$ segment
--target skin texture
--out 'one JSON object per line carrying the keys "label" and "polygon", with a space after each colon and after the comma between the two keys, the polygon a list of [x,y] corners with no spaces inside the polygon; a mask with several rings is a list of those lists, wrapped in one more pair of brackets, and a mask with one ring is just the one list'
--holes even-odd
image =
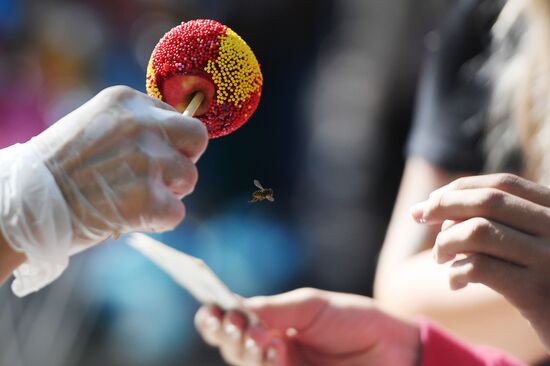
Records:
{"label": "skin texture", "polygon": [[537,332],[548,349],[550,349],[550,294],[550,189],[510,174],[496,174],[461,178],[432,193],[427,200],[413,207],[411,212],[416,221],[431,225],[441,225],[441,230],[437,236],[433,250],[434,257],[438,263],[452,262],[449,272],[450,287],[455,290],[462,289],[472,283],[480,283],[488,286],[500,293],[526,317]]}
{"label": "skin texture", "polygon": [[225,360],[232,365],[329,366],[363,365],[380,366],[394,365],[413,366],[417,360],[420,343],[419,331],[416,325],[391,317],[380,310],[372,299],[356,295],[329,292],[304,288],[279,295],[267,297],[259,297],[245,300],[245,306],[256,313],[260,321],[259,325],[249,325],[243,316],[235,312],[223,313],[220,309],[210,306],[202,307],[198,312],[195,319],[196,327],[206,342],[219,348]]}
{"label": "skin texture", "polygon": [[399,193],[377,269],[375,284],[375,297],[383,308],[394,315],[411,320],[420,315],[424,314],[457,336],[475,344],[484,344],[505,350],[527,363],[535,363],[547,357],[547,351],[528,321],[499,293],[481,284],[472,284],[461,291],[454,291],[449,287],[448,280],[449,269],[434,262],[431,251],[440,230],[440,225],[420,225],[411,218],[410,207],[426,199],[432,191],[453,181],[460,176],[471,175],[467,173],[450,174],[421,159],[411,158],[407,162]]}

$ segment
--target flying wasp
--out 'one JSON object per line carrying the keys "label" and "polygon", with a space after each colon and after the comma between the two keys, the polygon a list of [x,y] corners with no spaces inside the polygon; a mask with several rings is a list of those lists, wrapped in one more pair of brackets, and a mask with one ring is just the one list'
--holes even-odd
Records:
{"label": "flying wasp", "polygon": [[271,202],[275,201],[274,200],[274,193],[272,189],[270,188],[264,188],[261,184],[257,179],[254,179],[254,185],[259,189],[252,193],[252,200],[249,201],[249,203],[253,203],[262,201],[267,200]]}

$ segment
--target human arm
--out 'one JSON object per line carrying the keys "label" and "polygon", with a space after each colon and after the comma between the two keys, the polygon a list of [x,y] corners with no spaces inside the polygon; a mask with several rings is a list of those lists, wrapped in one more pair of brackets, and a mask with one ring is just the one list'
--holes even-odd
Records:
{"label": "human arm", "polygon": [[205,127],[197,120],[181,116],[172,107],[127,87],[118,86],[106,89],[88,102],[25,144],[18,144],[0,151],[0,231],[6,243],[16,251],[25,252],[26,260],[14,273],[16,279],[12,285],[15,293],[20,296],[39,289],[59,276],[68,265],[69,256],[79,252],[112,236],[131,231],[163,231],[174,227],[184,218],[185,210],[180,199],[192,191],[198,178],[195,163],[206,148],[207,136]]}
{"label": "human arm", "polygon": [[280,295],[254,298],[245,300],[245,305],[259,316],[260,324],[250,325],[243,316],[235,312],[222,313],[220,309],[213,307],[202,307],[196,315],[196,326],[205,340],[212,345],[219,347],[226,361],[233,365],[335,366],[358,365],[384,366],[389,365],[414,366],[464,366],[521,366],[521,363],[502,353],[473,347],[453,338],[424,319],[417,322],[403,321],[384,313],[373,300],[362,296],[309,289],[301,289]]}
{"label": "human arm", "polygon": [[498,293],[482,285],[473,285],[459,292],[450,290],[447,279],[449,270],[434,263],[431,250],[439,230],[439,226],[419,225],[411,218],[410,207],[426,198],[431,191],[450,182],[456,177],[418,158],[408,159],[403,177],[399,195],[378,264],[375,283],[375,297],[384,308],[394,315],[412,320],[422,313],[457,336],[475,344],[484,344],[506,350],[528,363],[534,363],[546,357],[546,352],[536,333],[519,312]]}

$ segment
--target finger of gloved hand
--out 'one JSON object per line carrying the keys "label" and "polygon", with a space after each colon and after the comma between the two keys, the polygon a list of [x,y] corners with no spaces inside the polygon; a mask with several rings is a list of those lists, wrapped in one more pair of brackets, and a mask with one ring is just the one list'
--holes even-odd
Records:
{"label": "finger of gloved hand", "polygon": [[244,365],[243,356],[244,346],[243,342],[244,342],[243,336],[247,325],[247,320],[243,315],[235,311],[230,311],[225,314],[223,322],[223,328],[220,345],[219,345],[222,356],[228,362],[233,365]]}
{"label": "finger of gloved hand", "polygon": [[146,101],[155,107],[166,110],[170,111],[177,112],[177,110],[169,104],[162,101],[156,98],[152,97],[148,95],[144,95],[144,97],[148,100]]}
{"label": "finger of gloved hand", "polygon": [[429,197],[436,196],[446,191],[455,190],[461,190],[481,188],[494,188],[542,205],[550,208],[550,188],[540,185],[518,176],[507,173],[500,173],[498,174],[493,174],[476,176],[464,177],[458,179],[432,192]]}
{"label": "finger of gloved hand", "polygon": [[222,332],[223,312],[216,306],[208,305],[210,306],[202,306],[197,312],[195,316],[195,326],[201,336],[205,341],[207,343],[212,346],[217,346],[220,344],[222,337]]}
{"label": "finger of gloved hand", "polygon": [[466,287],[468,283],[482,283],[500,293],[510,301],[515,302],[522,297],[525,282],[527,279],[528,270],[505,261],[496,258],[481,254],[476,254],[454,262],[449,271],[449,281],[451,289],[456,290]]}
{"label": "finger of gloved hand", "polygon": [[164,181],[172,190],[176,194],[181,197],[192,192],[198,179],[198,173],[194,164],[185,156],[180,154],[170,146],[166,144],[166,141],[161,139],[157,136],[149,133],[144,133],[140,138],[138,144],[139,148],[147,155],[151,166],[158,164]]}
{"label": "finger of gloved hand", "polygon": [[145,226],[150,228],[146,231],[162,232],[174,229],[179,224],[182,222],[185,216],[185,207],[178,197],[171,192],[168,188],[164,186],[164,183],[152,182],[152,186],[149,191],[151,199],[151,209],[149,215],[142,216],[150,220],[149,224],[144,222]]}
{"label": "finger of gloved hand", "polygon": [[[109,158],[101,159],[94,165],[81,167],[73,176],[76,194],[87,198],[87,202],[76,202],[76,211],[82,215],[88,211],[83,209],[83,205],[92,206],[98,211],[97,215],[87,214],[87,218],[103,216],[105,222],[122,226],[125,231],[138,227],[146,231],[164,231],[172,228],[183,220],[184,208],[179,199],[193,190],[198,176],[195,166],[186,158],[178,153],[159,138],[151,133],[146,133],[136,145],[128,145],[120,150],[118,155],[112,154]],[[85,221],[93,227],[102,227],[110,225],[101,225],[96,221]],[[165,189],[164,185],[168,185],[169,190]]]}
{"label": "finger of gloved hand", "polygon": [[168,188],[180,199],[192,193],[194,190],[198,180],[198,172],[196,166],[187,158],[178,156],[170,160],[163,159],[158,162],[163,172],[163,179]]}
{"label": "finger of gloved hand", "polygon": [[167,145],[153,147],[151,143],[147,144],[141,144],[146,146],[129,146],[121,147],[118,151],[104,154],[102,159],[79,167],[72,175],[72,180],[83,191],[92,191],[96,189],[94,178],[99,173],[110,185],[119,186],[125,182],[138,178],[146,178],[158,173],[159,168],[164,182],[179,198],[191,193],[194,189],[198,179],[198,173],[196,167],[190,160]]}
{"label": "finger of gloved hand", "polygon": [[200,120],[190,117],[184,116],[176,112],[157,109],[152,120],[142,122],[153,131],[174,145],[175,149],[189,158],[191,161],[196,162],[205,151],[208,143],[208,135],[206,127]]}
{"label": "finger of gloved hand", "polygon": [[154,170],[143,177],[136,177],[134,169],[127,164],[122,164],[118,169],[118,180],[114,182],[97,172],[87,186],[76,189],[71,200],[71,205],[84,224],[90,228],[109,231],[116,227],[121,232],[125,232],[137,230],[159,232],[165,231],[173,228],[183,220],[185,213],[185,207],[178,197],[166,186],[162,179],[161,167],[157,164],[150,168]]}
{"label": "finger of gloved hand", "polygon": [[532,234],[543,236],[547,234],[550,236],[550,209],[506,192],[490,188],[474,189],[444,192],[437,196],[414,206],[411,210],[413,217],[419,222],[432,224],[441,223],[445,220],[465,220],[475,217],[484,217]]}
{"label": "finger of gloved hand", "polygon": [[508,227],[484,218],[473,218],[459,223],[448,229],[439,233],[437,236],[434,247],[435,257],[438,263],[444,263],[454,259],[458,254],[479,253],[484,254],[514,263],[521,266],[538,265],[542,258],[545,258],[545,243],[541,240]]}
{"label": "finger of gloved hand", "polygon": [[124,105],[127,110],[131,112],[134,117],[138,121],[137,126],[142,126],[148,129],[175,146],[176,150],[180,151],[194,162],[196,162],[205,150],[208,142],[208,134],[205,126],[200,120],[190,117],[184,116],[171,108],[159,103],[144,95],[140,95],[132,98],[124,98]]}

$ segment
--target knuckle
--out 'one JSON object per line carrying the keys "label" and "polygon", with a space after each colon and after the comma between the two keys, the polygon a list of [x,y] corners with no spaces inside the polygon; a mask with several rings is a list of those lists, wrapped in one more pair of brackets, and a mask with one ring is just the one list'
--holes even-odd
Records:
{"label": "knuckle", "polygon": [[425,217],[426,216],[430,216],[434,214],[436,212],[445,207],[445,205],[446,193],[442,193],[434,197],[429,200],[427,205],[424,210]]}
{"label": "knuckle", "polygon": [[496,188],[510,189],[519,185],[520,181],[519,177],[513,174],[507,173],[501,173],[496,175],[495,189]]}
{"label": "knuckle", "polygon": [[135,137],[142,132],[142,128],[138,120],[135,115],[135,113],[121,104],[113,103],[109,108],[110,112],[114,115],[117,122],[117,132],[118,136],[122,138],[129,137]]}
{"label": "knuckle", "polygon": [[177,226],[184,220],[186,214],[186,210],[184,205],[181,201],[174,199],[174,200],[167,202],[163,210],[165,217],[164,223],[168,231],[169,230],[173,229]]}
{"label": "knuckle", "polygon": [[468,179],[468,177],[460,177],[462,178],[458,178],[449,184],[450,188],[457,190],[464,189],[462,188],[467,187]]}
{"label": "knuckle", "polygon": [[486,209],[491,211],[501,209],[505,204],[506,197],[505,193],[497,189],[490,189],[485,193],[484,193],[480,201],[480,205]]}
{"label": "knuckle", "polygon": [[467,279],[472,282],[478,282],[481,278],[484,268],[484,263],[485,261],[482,255],[472,255],[469,259],[469,264],[466,269],[464,273]]}
{"label": "knuckle", "polygon": [[296,295],[301,298],[304,299],[313,299],[320,298],[324,292],[320,290],[315,288],[309,287],[305,287],[295,290]]}
{"label": "knuckle", "polygon": [[198,169],[195,164],[185,160],[178,155],[173,163],[168,165],[168,169],[172,169],[172,172],[176,172],[174,178],[177,183],[178,193],[185,195],[191,194],[194,190],[197,184],[199,177]]}
{"label": "knuckle", "polygon": [[108,97],[119,101],[136,92],[133,89],[127,86],[123,85],[115,85],[117,86],[112,86],[107,88],[103,91]]}
{"label": "knuckle", "polygon": [[472,219],[468,220],[468,226],[467,239],[474,241],[484,241],[489,238],[492,232],[493,228],[492,223],[488,220],[481,217],[477,217]]}
{"label": "knuckle", "polygon": [[453,288],[457,288],[462,287],[466,279],[465,280],[464,276],[456,272],[451,272],[449,275],[449,283],[452,289]]}
{"label": "knuckle", "polygon": [[190,164],[185,178],[189,183],[191,191],[192,190],[193,190],[197,183],[199,178],[199,175],[198,170],[195,164]]}

